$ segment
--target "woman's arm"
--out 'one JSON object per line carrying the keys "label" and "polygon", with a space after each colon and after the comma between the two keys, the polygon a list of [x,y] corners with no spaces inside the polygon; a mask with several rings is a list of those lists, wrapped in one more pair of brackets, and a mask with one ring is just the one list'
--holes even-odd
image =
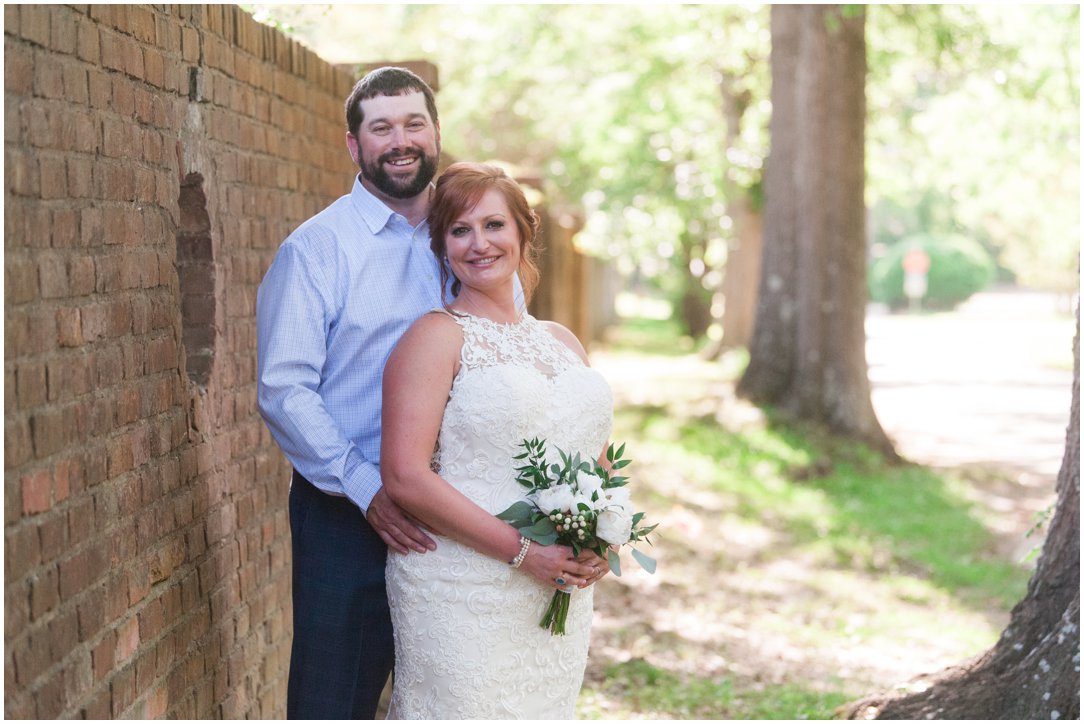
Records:
{"label": "woman's arm", "polygon": [[[463,339],[459,326],[445,316],[424,315],[405,334],[391,354],[385,367],[383,385],[381,471],[384,487],[395,502],[425,525],[486,555],[507,562],[515,558],[520,549],[520,534],[515,528],[482,509],[430,469],[430,462],[454,376]],[[591,568],[574,560],[568,547],[532,544],[520,568],[551,587],[554,579],[561,576],[571,585],[579,585],[593,572]]]}

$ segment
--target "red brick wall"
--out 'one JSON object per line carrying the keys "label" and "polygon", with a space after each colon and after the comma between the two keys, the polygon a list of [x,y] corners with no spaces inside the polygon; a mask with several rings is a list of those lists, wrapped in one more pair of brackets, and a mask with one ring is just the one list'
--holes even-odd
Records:
{"label": "red brick wall", "polygon": [[353,79],[232,6],[5,5],[5,348],[5,715],[20,718],[282,717],[290,633],[287,467],[256,411],[255,290],[277,246],[296,225],[348,189],[352,172],[343,141],[342,103]]}

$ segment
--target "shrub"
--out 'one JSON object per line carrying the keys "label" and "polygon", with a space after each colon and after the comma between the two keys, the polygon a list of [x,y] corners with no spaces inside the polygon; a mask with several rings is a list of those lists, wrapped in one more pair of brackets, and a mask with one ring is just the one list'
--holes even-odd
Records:
{"label": "shrub", "polygon": [[940,236],[920,234],[903,238],[883,256],[871,265],[869,276],[870,294],[871,299],[899,309],[908,303],[904,290],[904,278],[903,259],[907,252],[916,247],[924,250],[930,258],[927,291],[922,303],[927,308],[947,309],[953,307],[989,285],[995,276],[996,268],[990,256],[978,242],[960,235]]}

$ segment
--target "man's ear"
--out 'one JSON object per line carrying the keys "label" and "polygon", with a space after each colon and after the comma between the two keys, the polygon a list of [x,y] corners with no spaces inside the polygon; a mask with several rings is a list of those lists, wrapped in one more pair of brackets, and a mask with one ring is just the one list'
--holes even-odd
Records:
{"label": "man's ear", "polygon": [[346,132],[346,144],[352,159],[356,165],[359,165],[359,153],[358,142],[355,136],[351,132]]}

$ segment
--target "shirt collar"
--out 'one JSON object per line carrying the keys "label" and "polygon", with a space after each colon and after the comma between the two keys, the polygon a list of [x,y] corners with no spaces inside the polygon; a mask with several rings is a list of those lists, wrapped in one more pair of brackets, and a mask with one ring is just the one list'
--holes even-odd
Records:
{"label": "shirt collar", "polygon": [[388,224],[394,212],[375,196],[361,183],[360,174],[356,174],[351,194],[353,204],[374,235],[382,231]]}
{"label": "shirt collar", "polygon": [[[355,207],[368,226],[371,232],[375,235],[384,230],[397,213],[390,209],[387,205],[368,190],[361,182],[360,173],[355,176],[354,184],[351,193],[351,197]],[[430,182],[427,192],[431,193],[434,187],[434,183]]]}

